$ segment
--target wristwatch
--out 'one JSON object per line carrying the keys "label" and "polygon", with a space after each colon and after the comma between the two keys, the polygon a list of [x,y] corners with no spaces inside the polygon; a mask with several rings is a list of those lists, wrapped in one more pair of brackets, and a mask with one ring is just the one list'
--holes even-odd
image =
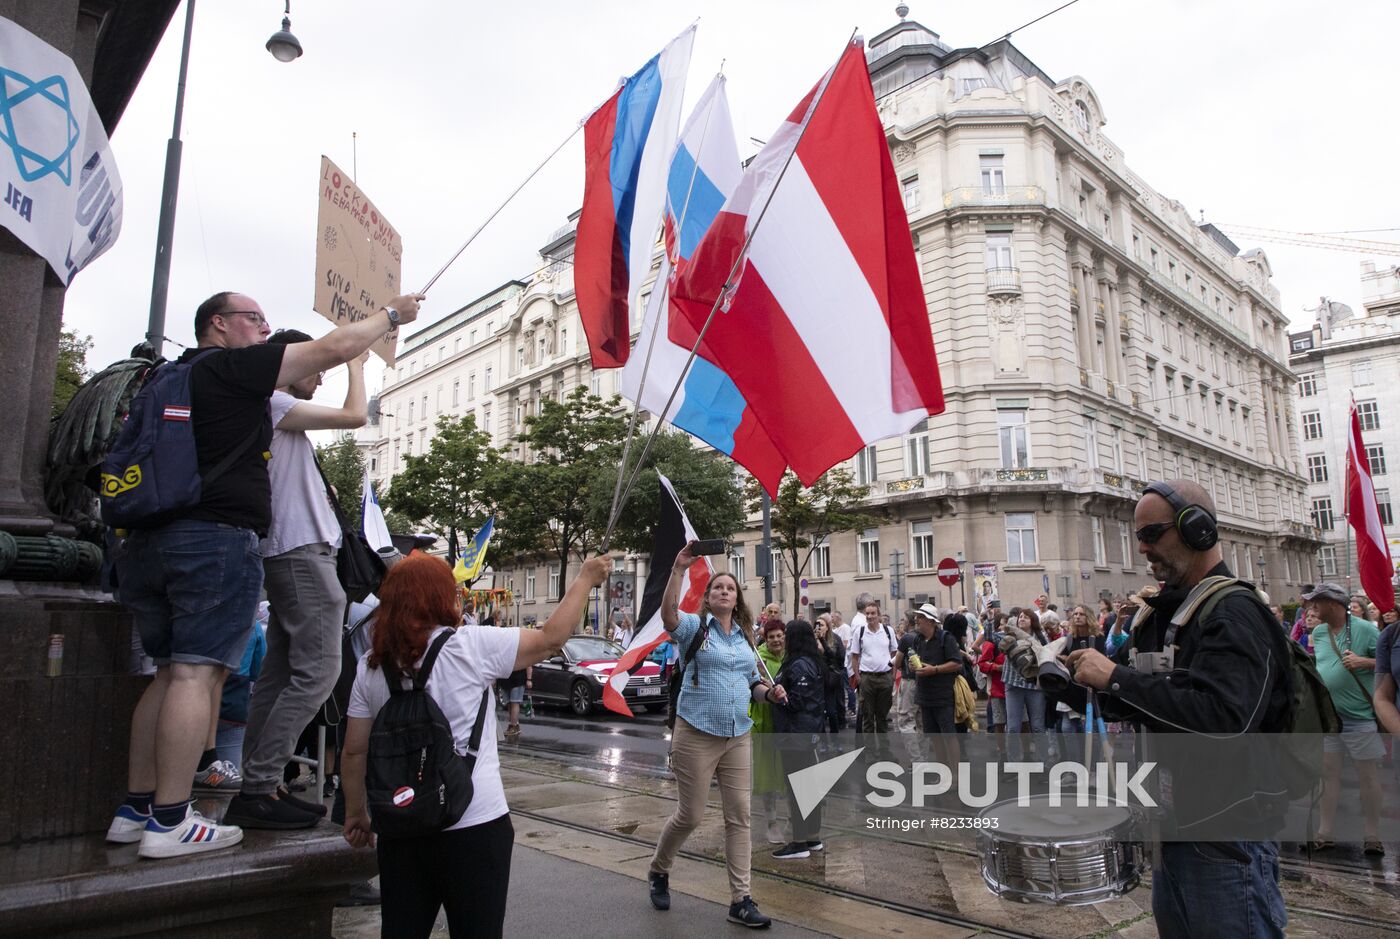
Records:
{"label": "wristwatch", "polygon": [[390,324],[392,328],[397,328],[400,324],[400,313],[394,308],[390,306],[384,306],[383,311],[387,313]]}

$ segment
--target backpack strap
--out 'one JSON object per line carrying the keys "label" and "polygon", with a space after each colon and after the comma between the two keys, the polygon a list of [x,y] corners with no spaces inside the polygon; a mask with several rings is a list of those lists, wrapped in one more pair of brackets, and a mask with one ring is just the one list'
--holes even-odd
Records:
{"label": "backpack strap", "polygon": [[488,709],[490,696],[490,684],[484,690],[468,744],[468,752],[462,756],[467,764],[469,774],[474,767],[479,750],[484,727],[484,719]]}
{"label": "backpack strap", "polygon": [[422,664],[418,669],[414,678],[414,690],[423,691],[429,679],[432,668],[442,648],[455,632],[455,629],[449,629],[432,642],[425,655]]}
{"label": "backpack strap", "polygon": [[[254,429],[249,437],[238,447],[232,450],[221,460],[206,473],[202,474],[202,482],[207,485],[220,477],[233,467],[236,461],[245,455],[256,443],[260,435],[261,423]],[[195,362],[209,354],[218,350],[212,348],[197,352],[185,365],[192,368]],[[194,391],[191,384],[191,398]]]}
{"label": "backpack strap", "polygon": [[[682,676],[695,659],[701,646],[707,637],[709,629],[708,622],[703,622],[685,651],[681,667]],[[692,678],[692,683],[697,686],[699,682],[699,666],[697,662]]]}

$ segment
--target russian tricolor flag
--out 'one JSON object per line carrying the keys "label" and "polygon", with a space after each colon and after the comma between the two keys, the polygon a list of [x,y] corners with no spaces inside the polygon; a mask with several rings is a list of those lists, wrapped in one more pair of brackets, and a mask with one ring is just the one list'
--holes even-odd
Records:
{"label": "russian tricolor flag", "polygon": [[[683,269],[743,176],[722,76],[717,76],[701,97],[681,133],[668,173],[664,218],[666,255],[648,300],[637,349],[621,373],[621,394],[655,415],[661,414],[689,356],[690,347],[676,344],[668,335],[669,302],[667,286],[673,273]],[[733,381],[711,362],[697,356],[678,391],[667,420],[740,463],[774,496],[786,465]],[[644,368],[647,384],[641,384]]]}
{"label": "russian tricolor flag", "polygon": [[754,160],[672,287],[671,340],[689,348],[717,302],[720,307],[699,352],[728,375],[777,449],[805,486],[870,442],[902,434],[928,415],[943,412],[944,401],[920,272],[886,137],[875,104],[861,42],[853,42],[832,71],[801,101]]}
{"label": "russian tricolor flag", "polygon": [[665,199],[668,167],[676,142],[685,83],[695,32],[692,25],[634,74],[585,122],[585,193],[575,243],[575,286],[579,314],[588,338],[593,368],[620,367],[628,358],[630,333],[629,312],[649,271],[658,225]]}

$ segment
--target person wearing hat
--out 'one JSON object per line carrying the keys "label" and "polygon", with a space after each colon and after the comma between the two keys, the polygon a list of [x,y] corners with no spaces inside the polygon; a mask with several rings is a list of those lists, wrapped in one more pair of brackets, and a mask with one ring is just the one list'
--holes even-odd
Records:
{"label": "person wearing hat", "polygon": [[1323,784],[1318,830],[1313,850],[1328,850],[1334,846],[1332,835],[1341,787],[1342,752],[1348,753],[1356,768],[1365,827],[1364,852],[1372,857],[1385,854],[1379,835],[1380,790],[1379,763],[1384,756],[1384,745],[1378,731],[1372,698],[1375,662],[1379,632],[1374,622],[1348,613],[1349,596],[1339,584],[1323,582],[1301,597],[1315,612],[1319,621],[1311,635],[1317,670],[1327,688],[1342,722],[1342,734],[1324,738]]}
{"label": "person wearing hat", "polygon": [[[1152,879],[1152,911],[1160,936],[1199,939],[1251,936],[1283,937],[1287,918],[1278,878],[1278,841],[1269,837],[1282,823],[1288,800],[1283,792],[1256,792],[1253,780],[1282,778],[1279,756],[1242,738],[1252,735],[1285,733],[1291,728],[1293,687],[1288,641],[1251,585],[1237,582],[1222,558],[1212,497],[1196,482],[1179,479],[1147,485],[1135,509],[1137,549],[1163,587],[1155,597],[1145,597],[1130,639],[1111,658],[1092,648],[1078,649],[1067,657],[1074,682],[1058,696],[1083,713],[1088,688],[1100,693],[1096,702],[1107,721],[1128,721],[1152,734],[1184,733],[1200,735],[1203,740],[1233,740],[1240,753],[1251,755],[1250,773],[1221,772],[1208,784],[1179,778],[1172,794],[1177,841],[1163,841]],[[1211,835],[1210,821],[1227,804],[1231,831],[1258,833],[1249,839],[1224,841]],[[1187,611],[1180,624],[1173,622],[1179,611]]]}
{"label": "person wearing hat", "polygon": [[[915,625],[918,638],[913,644],[909,657],[916,683],[916,702],[921,711],[924,733],[955,734],[957,730],[955,719],[955,682],[962,669],[964,657],[956,639],[941,627],[943,617],[934,605],[925,603],[915,611]],[[896,668],[904,665],[904,653],[900,652],[896,660]]]}

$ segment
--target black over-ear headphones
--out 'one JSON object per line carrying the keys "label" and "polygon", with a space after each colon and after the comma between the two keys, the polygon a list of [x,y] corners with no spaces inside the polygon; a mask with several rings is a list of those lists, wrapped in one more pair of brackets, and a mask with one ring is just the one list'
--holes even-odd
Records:
{"label": "black over-ear headphones", "polygon": [[1213,514],[1197,504],[1189,503],[1171,486],[1164,482],[1153,482],[1144,488],[1144,493],[1154,493],[1166,500],[1174,512],[1174,526],[1184,544],[1196,551],[1206,551],[1218,543],[1217,520]]}

